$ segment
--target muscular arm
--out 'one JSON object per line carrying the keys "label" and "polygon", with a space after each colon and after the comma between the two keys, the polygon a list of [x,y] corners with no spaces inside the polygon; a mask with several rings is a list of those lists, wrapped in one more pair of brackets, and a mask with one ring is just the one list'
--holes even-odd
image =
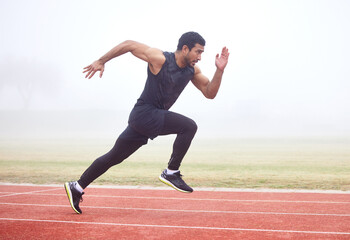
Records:
{"label": "muscular arm", "polygon": [[201,91],[206,98],[213,99],[216,97],[218,91],[221,84],[221,82],[224,70],[227,64],[229,55],[228,49],[225,46],[222,50],[221,56],[217,54],[215,63],[217,68],[215,73],[211,81],[205,76],[204,76],[200,70],[196,65],[195,68],[195,74],[193,80],[192,78],[192,83]]}
{"label": "muscular arm", "polygon": [[150,70],[155,74],[159,72],[162,66],[165,61],[165,58],[161,50],[153,48],[141,43],[134,41],[130,40],[126,40],[113,48],[104,55],[99,59],[88,66],[84,68],[86,70],[82,73],[88,72],[85,77],[90,79],[98,71],[100,71],[100,77],[102,77],[104,70],[104,64],[114,58],[124,54],[130,52],[135,56],[149,63]]}

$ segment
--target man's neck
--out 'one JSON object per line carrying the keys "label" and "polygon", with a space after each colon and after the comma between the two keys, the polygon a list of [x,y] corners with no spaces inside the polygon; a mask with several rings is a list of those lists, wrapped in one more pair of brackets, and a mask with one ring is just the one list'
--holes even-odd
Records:
{"label": "man's neck", "polygon": [[186,61],[185,63],[183,56],[182,58],[181,52],[177,51],[175,52],[175,56],[176,64],[179,66],[177,67],[184,68],[187,66]]}

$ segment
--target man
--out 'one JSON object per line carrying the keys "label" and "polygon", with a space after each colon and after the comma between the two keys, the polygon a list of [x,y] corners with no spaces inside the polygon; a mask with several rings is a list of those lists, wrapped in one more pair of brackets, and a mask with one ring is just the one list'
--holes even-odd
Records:
{"label": "man", "polygon": [[82,212],[79,206],[85,188],[92,182],[113,166],[120,163],[127,158],[139,148],[147,143],[148,139],[153,139],[159,135],[177,134],[173,147],[173,151],[167,167],[159,176],[159,180],[179,191],[189,193],[193,191],[182,179],[179,169],[181,162],[185,155],[197,130],[197,126],[194,121],[182,115],[168,111],[190,80],[207,98],[212,99],[216,96],[220,85],[224,70],[228,62],[229,54],[227,47],[222,48],[221,56],[217,53],[215,63],[217,69],[211,81],[201,73],[200,69],[196,65],[204,51],[205,41],[197,32],[187,32],[181,36],[175,53],[165,52],[135,41],[127,40],[113,48],[98,60],[85,68],[86,78],[92,78],[96,72],[100,71],[100,78],[102,77],[105,63],[112,59],[128,52],[148,63],[148,76],[144,90],[131,112],[129,117],[128,126],[118,138],[113,148],[106,154],[95,160],[91,165],[82,175],[78,181],[68,182],[64,184],[71,206],[76,213],[81,214]]}

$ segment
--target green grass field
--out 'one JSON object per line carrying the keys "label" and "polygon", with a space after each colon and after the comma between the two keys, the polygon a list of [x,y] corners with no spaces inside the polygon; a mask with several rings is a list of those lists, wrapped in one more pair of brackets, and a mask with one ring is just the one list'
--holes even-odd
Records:
{"label": "green grass field", "polygon": [[[188,184],[194,187],[262,188],[285,189],[297,189],[350,190],[350,139],[320,138],[308,139],[217,139],[207,140],[195,139],[181,167],[184,178]],[[114,139],[75,140],[71,139],[66,140],[0,140],[0,182],[46,184],[61,184],[68,180],[76,180],[94,159],[107,152],[114,143]],[[93,183],[97,184],[163,186],[158,180],[158,175],[166,167],[172,147],[173,137],[163,137],[150,142],[121,164],[112,168],[104,175]]]}

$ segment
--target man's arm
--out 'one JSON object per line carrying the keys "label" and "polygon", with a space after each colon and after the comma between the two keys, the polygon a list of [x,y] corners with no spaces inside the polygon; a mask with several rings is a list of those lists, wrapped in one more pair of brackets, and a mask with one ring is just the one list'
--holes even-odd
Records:
{"label": "man's arm", "polygon": [[162,51],[158,49],[152,48],[144,44],[134,41],[130,40],[126,40],[112,49],[104,55],[99,59],[88,66],[84,68],[84,72],[83,73],[87,72],[85,77],[90,79],[98,71],[100,71],[100,77],[102,77],[104,70],[104,64],[114,58],[124,54],[130,52],[135,56],[149,63],[149,66],[152,73],[157,74],[160,70],[165,61],[165,57],[162,52]]}
{"label": "man's arm", "polygon": [[221,84],[223,73],[228,61],[229,55],[228,49],[225,46],[222,50],[221,55],[217,54],[215,64],[217,68],[212,80],[210,82],[207,77],[203,75],[199,68],[195,65],[195,74],[193,80],[192,78],[192,83],[202,92],[205,97],[210,99],[214,99],[218,91]]}

